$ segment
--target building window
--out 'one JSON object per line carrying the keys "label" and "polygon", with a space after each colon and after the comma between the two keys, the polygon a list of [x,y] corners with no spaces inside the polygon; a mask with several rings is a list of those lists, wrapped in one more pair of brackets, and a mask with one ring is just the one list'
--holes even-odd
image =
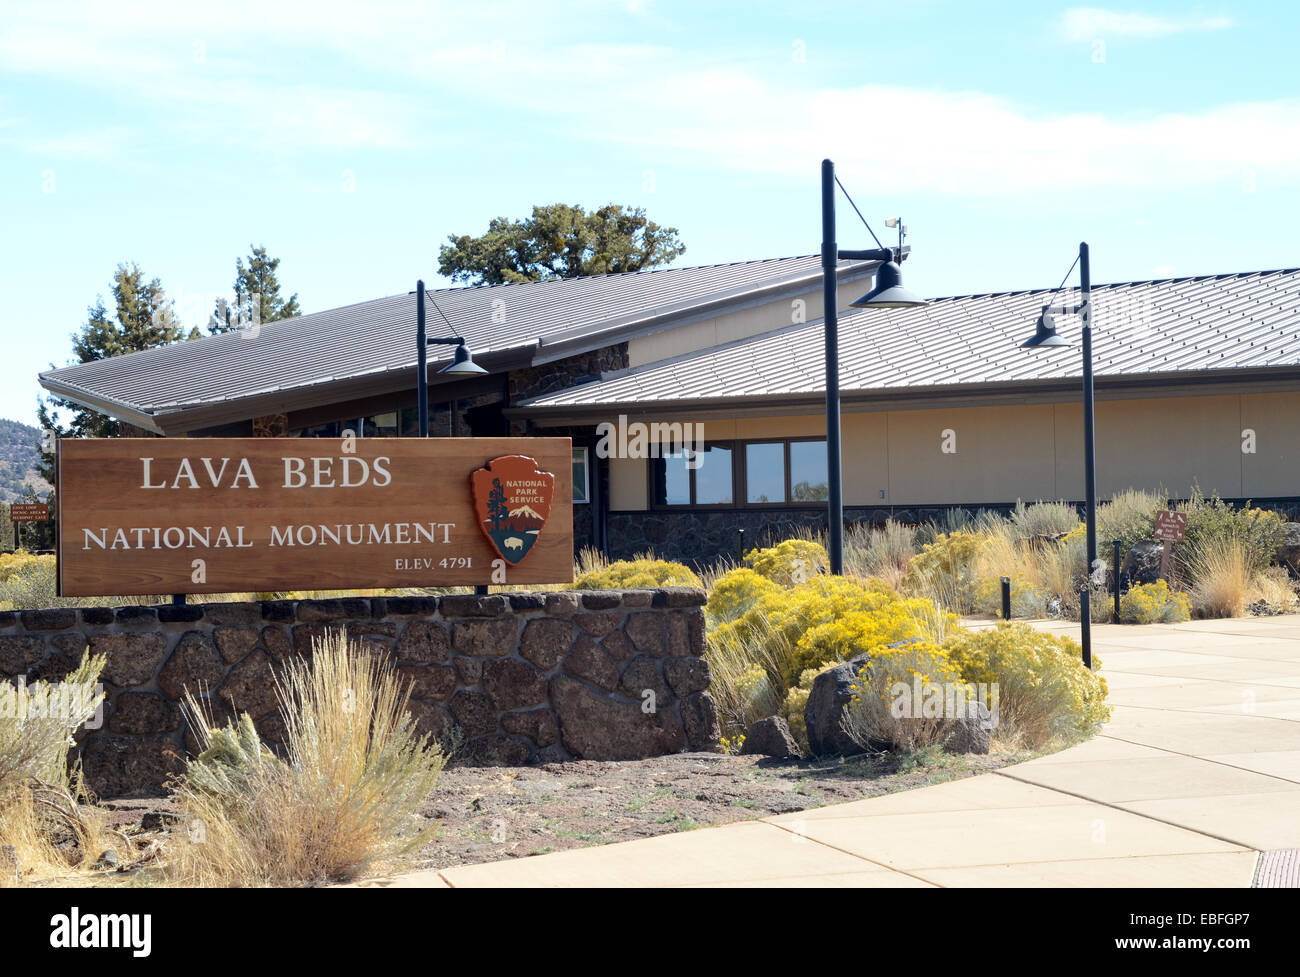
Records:
{"label": "building window", "polygon": [[573,504],[585,504],[590,502],[590,480],[588,464],[588,447],[573,447],[572,453]]}
{"label": "building window", "polygon": [[655,506],[706,506],[729,505],[734,503],[734,473],[732,461],[734,452],[732,444],[708,444],[701,453],[679,450],[652,460],[652,499]]}
{"label": "building window", "polygon": [[826,501],[829,495],[826,440],[812,441],[792,441],[787,443],[790,500],[795,503],[802,503]]}
{"label": "building window", "polygon": [[761,442],[745,444],[746,501],[751,504],[782,504],[787,501],[785,447],[785,442]]}
{"label": "building window", "polygon": [[365,418],[361,421],[361,432],[363,437],[397,437],[399,433],[398,418],[398,412],[389,412]]}
{"label": "building window", "polygon": [[343,424],[338,421],[303,429],[300,434],[301,437],[320,438],[336,438],[341,436]]}

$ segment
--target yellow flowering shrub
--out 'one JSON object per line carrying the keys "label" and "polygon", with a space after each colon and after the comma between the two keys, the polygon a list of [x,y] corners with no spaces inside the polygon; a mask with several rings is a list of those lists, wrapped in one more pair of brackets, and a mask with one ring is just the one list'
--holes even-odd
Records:
{"label": "yellow flowering shrub", "polygon": [[1161,579],[1153,583],[1137,585],[1129,589],[1120,599],[1120,616],[1123,623],[1146,624],[1159,622],[1172,623],[1189,620],[1191,615],[1191,601],[1185,594],[1171,592],[1165,580]]}
{"label": "yellow flowering shrub", "polygon": [[4,582],[14,575],[39,566],[43,564],[53,565],[55,557],[51,556],[37,556],[24,551],[0,554],[0,583]]}
{"label": "yellow flowering shrub", "polygon": [[762,597],[777,591],[779,587],[776,583],[752,569],[745,567],[739,567],[729,571],[718,578],[713,585],[706,607],[706,613],[710,626],[735,620],[756,605]]}
{"label": "yellow flowering shrub", "polygon": [[806,583],[765,595],[747,612],[734,621],[717,626],[710,641],[735,647],[748,646],[750,660],[767,660],[787,690],[797,685],[801,673],[904,638],[936,636],[938,632],[957,626],[955,616],[938,612],[930,602],[917,598],[903,598],[878,580],[861,581],[840,577],[820,576]]}
{"label": "yellow flowering shrub", "polygon": [[926,701],[942,702],[957,693],[963,703],[967,694],[962,674],[943,647],[931,641],[921,640],[875,650],[868,664],[858,672],[851,701],[842,719],[845,732],[864,749],[876,749],[883,745],[896,749],[918,749],[939,742],[945,731],[945,713],[922,709]]}
{"label": "yellow flowering shrub", "polygon": [[750,551],[745,557],[745,564],[760,575],[784,588],[810,580],[822,570],[829,566],[829,559],[825,549],[819,544],[810,540],[788,539],[773,547]]}
{"label": "yellow flowering shrub", "polygon": [[[1002,739],[1038,750],[1057,740],[1069,741],[1088,735],[1109,718],[1106,681],[1099,673],[1083,667],[1080,644],[1068,638],[1039,631],[1024,623],[999,622],[994,628],[957,635],[946,643],[946,651],[952,664],[966,682],[996,685],[999,724],[994,733]],[[1094,668],[1100,668],[1100,660],[1094,657]]]}
{"label": "yellow flowering shrub", "polygon": [[929,597],[960,613],[968,613],[974,609],[977,583],[974,566],[981,551],[989,542],[987,537],[971,533],[957,531],[940,535],[927,545],[910,561],[903,583],[903,588],[907,593]]}
{"label": "yellow flowering shrub", "polygon": [[595,570],[579,575],[574,584],[574,589],[627,589],[669,587],[702,587],[701,579],[685,564],[662,560],[641,559],[617,561],[600,570]]}

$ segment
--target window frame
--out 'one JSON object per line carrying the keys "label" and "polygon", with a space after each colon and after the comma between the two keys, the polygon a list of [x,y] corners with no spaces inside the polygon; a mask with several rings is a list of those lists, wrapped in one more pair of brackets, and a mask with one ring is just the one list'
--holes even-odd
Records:
{"label": "window frame", "polygon": [[581,452],[582,469],[583,475],[582,498],[578,499],[578,488],[575,482],[573,488],[573,495],[572,502],[576,505],[589,505],[591,501],[591,484],[590,449],[584,445],[574,445],[572,451],[576,463],[578,453]]}
{"label": "window frame", "polygon": [[[714,447],[731,449],[732,485],[732,503],[696,503],[696,469],[689,469],[690,502],[679,504],[659,503],[656,498],[656,465],[665,459],[663,455],[647,459],[647,489],[648,511],[668,511],[730,509],[799,509],[822,508],[827,504],[827,500],[791,502],[792,487],[791,444],[803,442],[827,443],[824,435],[781,437],[759,437],[747,439],[711,439],[705,441],[705,450]],[[748,502],[748,446],[760,444],[780,444],[782,448],[784,491],[785,502]]]}
{"label": "window frame", "polygon": [[697,478],[698,468],[687,468],[690,502],[678,504],[658,502],[656,498],[656,465],[685,448],[679,445],[676,452],[671,450],[665,454],[661,449],[658,455],[649,458],[646,468],[647,476],[647,497],[649,504],[649,510],[659,511],[708,510],[723,510],[736,507],[737,466],[736,462],[738,441],[726,439],[706,439],[704,443],[704,452],[717,447],[730,451],[732,501],[717,503],[699,503],[695,501],[697,497]]}

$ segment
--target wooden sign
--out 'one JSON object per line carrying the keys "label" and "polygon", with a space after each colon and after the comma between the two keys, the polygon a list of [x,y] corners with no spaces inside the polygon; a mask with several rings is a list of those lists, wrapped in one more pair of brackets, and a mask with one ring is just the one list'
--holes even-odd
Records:
{"label": "wooden sign", "polygon": [[9,506],[9,517],[12,522],[49,522],[49,505],[44,503],[14,503]]}
{"label": "wooden sign", "polygon": [[1172,544],[1184,540],[1187,522],[1187,513],[1168,510],[1159,510],[1157,514],[1153,535],[1155,539],[1163,542],[1162,553],[1159,574],[1160,578],[1168,580],[1168,567]]}
{"label": "wooden sign", "polygon": [[[347,438],[329,439],[120,439],[60,441],[59,486],[59,594],[72,597],[390,588],[570,582],[573,564],[571,439],[565,438]],[[487,477],[487,493],[479,503],[476,487]]]}
{"label": "wooden sign", "polygon": [[1185,537],[1187,522],[1187,513],[1168,510],[1159,510],[1156,515],[1154,534],[1155,539],[1171,543],[1182,541]]}

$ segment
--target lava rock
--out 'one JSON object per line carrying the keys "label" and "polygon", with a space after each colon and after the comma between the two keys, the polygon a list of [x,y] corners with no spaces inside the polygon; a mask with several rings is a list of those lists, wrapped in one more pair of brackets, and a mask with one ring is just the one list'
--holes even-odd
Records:
{"label": "lava rock", "polygon": [[744,743],[741,751],[741,755],[760,755],[783,759],[792,758],[801,760],[802,754],[790,731],[786,721],[783,717],[772,716],[751,724],[746,733]]}

